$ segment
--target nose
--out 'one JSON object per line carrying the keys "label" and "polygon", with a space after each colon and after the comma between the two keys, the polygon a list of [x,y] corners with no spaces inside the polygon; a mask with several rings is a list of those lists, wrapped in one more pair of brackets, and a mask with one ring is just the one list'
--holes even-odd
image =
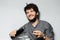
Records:
{"label": "nose", "polygon": [[27,14],[28,16],[32,14],[33,13],[29,12]]}

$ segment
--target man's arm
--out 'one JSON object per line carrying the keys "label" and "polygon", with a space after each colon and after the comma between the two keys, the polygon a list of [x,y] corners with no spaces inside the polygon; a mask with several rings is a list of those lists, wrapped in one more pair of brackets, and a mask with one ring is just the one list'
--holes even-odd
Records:
{"label": "man's arm", "polygon": [[54,34],[52,26],[49,24],[47,25],[48,27],[45,32],[46,37],[45,40],[54,40]]}
{"label": "man's arm", "polygon": [[37,40],[54,40],[54,34],[53,29],[50,24],[47,24],[46,27],[45,31],[44,32],[44,33],[39,30],[34,30],[33,33],[35,36],[36,34]]}
{"label": "man's arm", "polygon": [[20,29],[16,30],[14,30],[11,32],[9,34],[12,40],[13,39],[15,38],[24,31],[24,28],[22,26]]}

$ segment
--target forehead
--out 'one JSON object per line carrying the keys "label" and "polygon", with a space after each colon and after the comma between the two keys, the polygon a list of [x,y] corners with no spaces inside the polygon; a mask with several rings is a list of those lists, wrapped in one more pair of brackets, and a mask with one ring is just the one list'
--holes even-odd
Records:
{"label": "forehead", "polygon": [[30,11],[34,11],[33,8],[29,8],[31,9],[27,9],[26,12]]}

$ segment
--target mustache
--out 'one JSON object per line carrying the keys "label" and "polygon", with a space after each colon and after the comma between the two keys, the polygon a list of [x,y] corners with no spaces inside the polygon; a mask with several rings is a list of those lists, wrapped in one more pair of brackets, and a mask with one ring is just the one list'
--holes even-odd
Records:
{"label": "mustache", "polygon": [[31,16],[35,16],[31,14],[30,16],[29,14],[29,18]]}

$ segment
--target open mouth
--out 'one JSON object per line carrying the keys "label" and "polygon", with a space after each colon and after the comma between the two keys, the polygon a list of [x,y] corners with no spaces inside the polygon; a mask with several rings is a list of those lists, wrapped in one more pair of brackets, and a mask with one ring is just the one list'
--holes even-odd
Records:
{"label": "open mouth", "polygon": [[33,17],[35,15],[29,15],[29,18]]}
{"label": "open mouth", "polygon": [[28,19],[31,19],[35,16],[32,15],[28,17],[30,18]]}

